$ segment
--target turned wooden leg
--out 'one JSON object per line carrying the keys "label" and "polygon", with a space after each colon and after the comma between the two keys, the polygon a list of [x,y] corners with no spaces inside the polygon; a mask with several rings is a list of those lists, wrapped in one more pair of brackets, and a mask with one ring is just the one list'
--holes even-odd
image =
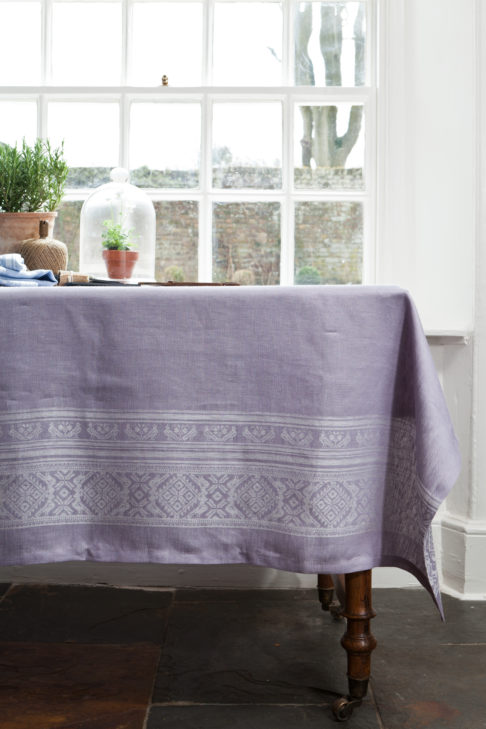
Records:
{"label": "turned wooden leg", "polygon": [[361,699],[366,695],[369,677],[370,677],[371,653],[376,648],[376,641],[370,630],[370,620],[377,614],[372,610],[371,570],[361,571],[345,575],[346,595],[345,610],[343,614],[347,621],[347,630],[341,642],[348,655],[348,672],[349,692],[351,697]]}
{"label": "turned wooden leg", "polygon": [[333,706],[334,715],[338,720],[343,721],[349,718],[354,708],[359,705],[366,694],[370,675],[371,653],[376,646],[376,641],[370,630],[370,621],[375,615],[372,606],[371,581],[371,570],[366,570],[345,575],[346,597],[345,609],[343,615],[347,620],[347,629],[341,641],[347,653],[348,661],[348,674],[349,697],[338,699]]}
{"label": "turned wooden leg", "polygon": [[334,584],[331,575],[325,574],[318,574],[318,586],[317,584],[319,600],[321,602],[322,610],[329,611],[333,599],[334,591]]}

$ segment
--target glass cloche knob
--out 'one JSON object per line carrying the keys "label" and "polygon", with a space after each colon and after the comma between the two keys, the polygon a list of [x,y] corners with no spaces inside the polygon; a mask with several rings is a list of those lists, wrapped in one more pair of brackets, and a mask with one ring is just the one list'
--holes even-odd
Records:
{"label": "glass cloche knob", "polygon": [[128,182],[129,178],[129,173],[127,169],[122,167],[116,167],[112,169],[110,174],[110,178],[112,182],[120,183],[124,183]]}

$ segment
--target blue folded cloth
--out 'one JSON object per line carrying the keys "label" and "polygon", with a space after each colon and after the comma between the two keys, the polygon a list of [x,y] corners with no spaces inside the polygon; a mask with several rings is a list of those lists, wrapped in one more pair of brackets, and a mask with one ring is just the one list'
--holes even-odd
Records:
{"label": "blue folded cloth", "polygon": [[50,270],[28,270],[21,255],[17,253],[7,253],[0,256],[0,286],[28,286],[32,287],[45,286],[52,286],[58,283],[52,271]]}

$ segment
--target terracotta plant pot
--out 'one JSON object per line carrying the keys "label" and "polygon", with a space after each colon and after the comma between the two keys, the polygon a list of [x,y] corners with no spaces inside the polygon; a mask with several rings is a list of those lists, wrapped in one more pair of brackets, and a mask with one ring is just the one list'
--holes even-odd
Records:
{"label": "terracotta plant pot", "polygon": [[138,251],[131,251],[111,250],[105,249],[102,253],[106,266],[109,278],[112,279],[125,280],[131,278],[134,267],[139,255]]}
{"label": "terracotta plant pot", "polygon": [[20,248],[23,241],[29,239],[37,238],[39,233],[39,225],[42,220],[48,221],[48,237],[53,238],[54,221],[57,216],[57,212],[24,212],[18,213],[0,212],[0,254],[12,252],[20,252]]}

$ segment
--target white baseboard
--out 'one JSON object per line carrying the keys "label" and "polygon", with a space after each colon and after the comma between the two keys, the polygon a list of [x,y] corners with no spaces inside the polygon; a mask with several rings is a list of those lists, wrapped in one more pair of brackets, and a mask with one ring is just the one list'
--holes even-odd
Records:
{"label": "white baseboard", "polygon": [[452,515],[446,512],[442,515],[441,524],[442,562],[443,577],[442,582],[442,589],[446,593],[463,600],[486,600],[486,521],[472,520]]}
{"label": "white baseboard", "polygon": [[[315,588],[317,576],[291,573],[278,570],[247,565],[170,565],[80,562],[65,562],[40,565],[9,567],[0,567],[0,583],[83,584],[89,585],[106,584],[115,586],[168,587],[283,589]],[[373,588],[417,587],[419,583],[413,576],[403,570],[392,568],[374,568],[373,573]]]}

